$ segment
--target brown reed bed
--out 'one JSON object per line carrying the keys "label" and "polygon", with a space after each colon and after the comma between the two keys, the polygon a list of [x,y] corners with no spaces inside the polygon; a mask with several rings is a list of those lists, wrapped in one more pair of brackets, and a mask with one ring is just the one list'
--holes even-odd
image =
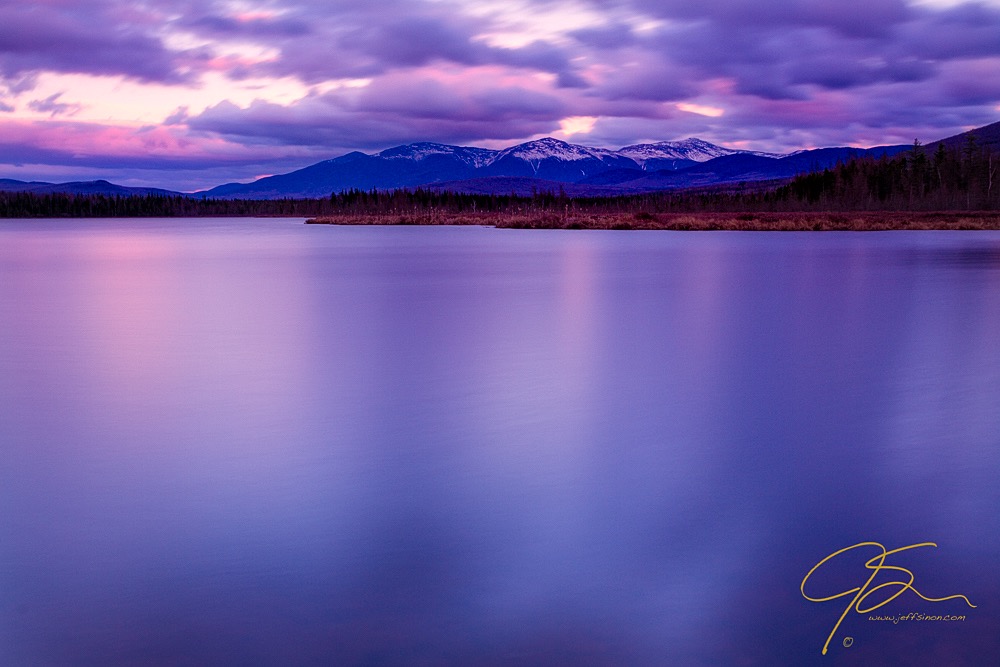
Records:
{"label": "brown reed bed", "polygon": [[423,211],[403,214],[346,214],[308,219],[306,224],[363,225],[472,225],[522,229],[680,230],[703,231],[878,231],[901,230],[1000,230],[1000,212],[909,212],[903,211],[845,212],[649,213],[530,212],[524,213],[490,213]]}

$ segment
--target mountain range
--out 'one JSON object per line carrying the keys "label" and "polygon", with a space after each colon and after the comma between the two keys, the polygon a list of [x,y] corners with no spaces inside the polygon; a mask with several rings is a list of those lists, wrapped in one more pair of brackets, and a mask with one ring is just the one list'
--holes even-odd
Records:
{"label": "mountain range", "polygon": [[[697,138],[631,145],[615,150],[582,146],[548,137],[498,150],[423,142],[394,147],[372,154],[353,152],[288,173],[261,178],[249,183],[230,183],[189,195],[201,198],[247,199],[320,198],[351,189],[380,190],[425,188],[480,194],[531,194],[535,192],[562,191],[571,196],[601,196],[750,182],[777,181],[829,167],[853,157],[893,155],[911,149],[911,145],[890,145],[871,148],[831,147],[777,154],[725,148]],[[181,193],[151,188],[129,188],[102,181],[57,184],[0,179],[0,191],[24,191],[42,194],[57,192],[116,195],[177,195]],[[931,152],[939,143],[954,147],[964,144],[974,134],[979,145],[1000,149],[1000,122],[927,144],[926,149]]]}
{"label": "mountain range", "polygon": [[615,151],[573,144],[548,137],[496,150],[431,143],[417,143],[392,148],[373,154],[354,152],[286,174],[265,177],[250,183],[231,183],[195,194],[211,198],[314,198],[352,189],[369,190],[425,187],[460,192],[518,194],[561,189],[572,196],[621,194],[737,182],[788,178],[803,172],[829,167],[852,156],[897,154],[910,146],[886,146],[868,149],[832,148],[778,154],[730,149],[695,138],[678,141],[631,145]]}

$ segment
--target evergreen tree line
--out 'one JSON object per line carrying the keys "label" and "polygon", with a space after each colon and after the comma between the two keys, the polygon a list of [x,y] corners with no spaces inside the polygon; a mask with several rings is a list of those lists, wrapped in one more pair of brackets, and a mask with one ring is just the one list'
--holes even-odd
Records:
{"label": "evergreen tree line", "polygon": [[966,210],[1000,210],[1000,155],[987,146],[978,145],[975,137],[971,136],[963,147],[948,147],[939,143],[930,155],[918,141],[911,150],[893,157],[854,159],[823,171],[800,175],[774,193],[779,199],[804,203],[807,209],[826,210],[912,210],[935,211]]}
{"label": "evergreen tree line", "polygon": [[912,150],[890,158],[855,158],[822,171],[799,175],[784,183],[751,183],[686,190],[599,197],[570,197],[564,192],[536,192],[531,195],[466,194],[426,189],[382,191],[350,190],[319,199],[235,200],[153,195],[137,196],[0,192],[0,218],[73,217],[143,217],[282,216],[294,217],[431,214],[515,214],[584,212],[602,214],[668,213],[675,212],[914,210],[919,211],[1000,210],[1000,154],[977,144],[974,138],[960,149],[939,144],[930,156],[917,141]]}
{"label": "evergreen tree line", "polygon": [[146,195],[132,196],[93,194],[70,194],[64,193],[38,194],[27,192],[0,192],[0,218],[30,218],[53,217],[65,218],[88,217],[224,217],[287,216],[294,217],[332,214],[333,210],[330,201],[325,199],[241,200],[201,199],[183,196]]}

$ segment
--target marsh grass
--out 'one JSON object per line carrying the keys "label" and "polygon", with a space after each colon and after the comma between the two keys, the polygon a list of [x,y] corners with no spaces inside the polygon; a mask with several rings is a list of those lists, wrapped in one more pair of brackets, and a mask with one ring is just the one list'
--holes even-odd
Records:
{"label": "marsh grass", "polygon": [[472,225],[522,229],[564,229],[724,231],[877,231],[900,230],[1000,230],[1000,212],[811,212],[723,213],[651,213],[644,211],[632,213],[599,213],[571,212],[560,214],[549,212],[521,213],[459,213],[433,211],[408,214],[346,214],[308,219],[307,224],[362,225]]}

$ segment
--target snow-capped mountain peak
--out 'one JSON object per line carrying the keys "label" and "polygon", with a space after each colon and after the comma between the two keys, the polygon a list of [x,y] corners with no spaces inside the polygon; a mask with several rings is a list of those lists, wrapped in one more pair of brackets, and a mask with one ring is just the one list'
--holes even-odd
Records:
{"label": "snow-capped mountain peak", "polygon": [[610,166],[614,163],[621,167],[623,159],[632,161],[642,167],[649,160],[679,160],[703,162],[722,156],[743,153],[775,158],[782,155],[738,150],[722,147],[697,138],[631,145],[616,151],[574,144],[551,137],[546,137],[519,144],[501,150],[492,150],[474,147],[457,146],[430,142],[421,142],[398,146],[376,153],[372,156],[390,161],[405,160],[417,162],[436,155],[449,155],[474,168],[486,167],[503,158],[513,158],[528,162],[537,170],[541,162],[549,159],[563,162],[574,162],[586,160],[597,160]]}
{"label": "snow-capped mountain peak", "polygon": [[618,154],[632,159],[641,165],[648,160],[659,159],[689,160],[697,162],[704,162],[719,157],[736,154],[746,154],[763,157],[774,158],[785,157],[780,154],[741,150],[728,148],[716,145],[698,138],[689,138],[683,140],[631,145],[618,150]]}
{"label": "snow-capped mountain peak", "polygon": [[[840,160],[848,149],[811,150],[792,157],[721,147],[697,138],[630,145],[616,151],[568,143],[550,136],[498,150],[424,142],[389,148],[374,154],[352,152],[290,173],[261,178],[250,184],[227,184],[206,192],[207,196],[272,197],[278,196],[321,197],[351,189],[391,189],[424,187],[467,187],[492,192],[512,192],[518,183],[536,179],[549,189],[552,182],[579,184],[578,192],[614,193],[662,190],[688,186],[782,178]],[[909,149],[908,145],[870,148],[867,154],[894,154]],[[716,166],[693,167],[696,163],[721,159]],[[748,161],[742,157],[759,156]]]}
{"label": "snow-capped mountain peak", "polygon": [[473,167],[481,167],[490,163],[497,155],[499,151],[470,147],[456,146],[430,142],[419,142],[386,149],[373,156],[389,160],[406,160],[419,161],[434,155],[452,155]]}
{"label": "snow-capped mountain peak", "polygon": [[508,156],[514,157],[531,162],[538,162],[549,158],[553,158],[565,161],[574,161],[588,159],[601,159],[612,152],[601,149],[596,149],[568,143],[551,137],[547,137],[540,139],[520,144],[510,147],[500,152],[496,159]]}
{"label": "snow-capped mountain peak", "polygon": [[439,154],[453,154],[457,147],[437,143],[427,142],[420,142],[398,146],[384,150],[374,156],[386,159],[405,159],[420,160],[430,155]]}
{"label": "snow-capped mountain peak", "polygon": [[741,152],[715,145],[697,138],[690,138],[678,141],[667,141],[626,146],[618,150],[617,154],[630,158],[641,165],[648,160],[655,159],[689,160],[697,162],[704,162],[714,158]]}

